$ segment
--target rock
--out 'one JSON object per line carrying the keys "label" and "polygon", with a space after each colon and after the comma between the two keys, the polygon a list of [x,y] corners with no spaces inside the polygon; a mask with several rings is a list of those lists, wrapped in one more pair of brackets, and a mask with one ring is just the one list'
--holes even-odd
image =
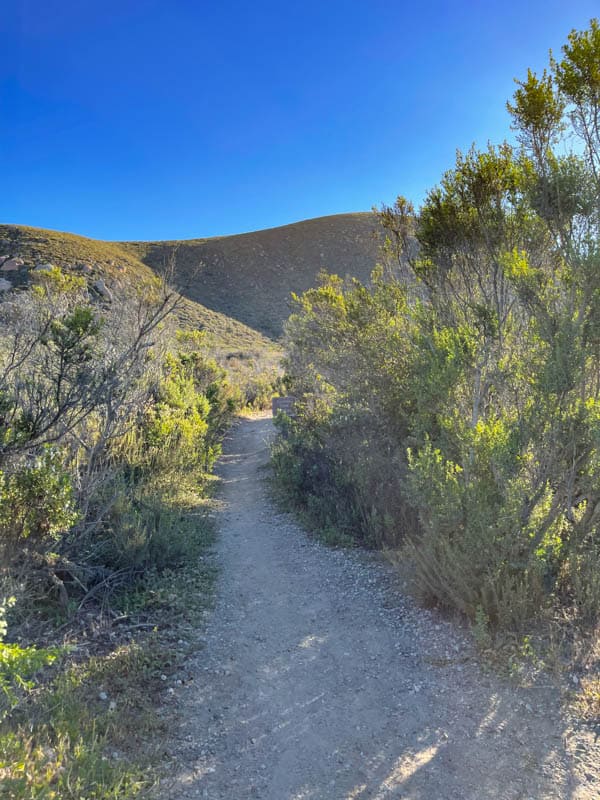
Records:
{"label": "rock", "polygon": [[93,268],[90,264],[82,262],[77,264],[76,267],[78,269],[86,274],[90,274],[93,272]]}
{"label": "rock", "polygon": [[10,258],[5,260],[0,269],[0,270],[5,271],[16,271],[20,270],[24,263],[23,259],[19,258]]}
{"label": "rock", "polygon": [[106,692],[104,691],[100,691],[98,695],[98,699],[102,701],[106,701],[108,700],[108,696]]}
{"label": "rock", "polygon": [[113,298],[112,294],[106,286],[105,282],[102,278],[94,282],[93,287],[102,297],[112,303]]}
{"label": "rock", "polygon": [[8,255],[1,255],[0,258],[0,265],[1,265],[11,257]]}
{"label": "rock", "polygon": [[12,284],[7,280],[3,278],[0,278],[0,292],[4,292],[8,291],[12,289]]}
{"label": "rock", "polygon": [[37,264],[34,270],[36,272],[49,272],[51,271],[55,268],[53,264],[49,263],[46,263],[42,264]]}

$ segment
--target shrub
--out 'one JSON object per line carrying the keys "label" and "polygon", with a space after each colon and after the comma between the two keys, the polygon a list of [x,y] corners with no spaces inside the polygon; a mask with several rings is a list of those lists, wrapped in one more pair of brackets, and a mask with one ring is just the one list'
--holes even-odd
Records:
{"label": "shrub", "polygon": [[220,439],[240,401],[221,368],[210,357],[202,334],[177,334],[167,325],[179,299],[158,281],[136,298],[114,299],[110,309],[101,311],[89,300],[84,281],[56,268],[37,277],[32,292],[5,296],[0,303],[0,544],[3,582],[20,584],[19,597],[58,599],[64,613],[72,606],[71,598],[97,598],[128,581],[142,580],[144,572],[182,562],[186,546],[193,552],[193,537],[177,526],[177,514],[171,510],[173,496],[200,490],[220,451]]}
{"label": "shrub", "polygon": [[[418,590],[425,600],[461,610],[480,625],[521,630],[561,608],[590,632],[600,616],[600,591],[597,578],[600,513],[600,359],[600,283],[598,277],[598,234],[600,230],[600,141],[595,123],[600,109],[595,81],[587,66],[600,58],[599,24],[593,20],[588,31],[572,32],[561,59],[539,78],[530,72],[509,107],[519,136],[519,149],[504,144],[458,154],[455,165],[430,192],[418,213],[403,197],[379,216],[389,235],[382,266],[374,271],[370,286],[324,274],[320,285],[296,299],[296,311],[286,325],[287,368],[293,392],[301,398],[299,418],[284,427],[282,440],[274,447],[274,463],[279,482],[326,529],[333,525],[362,543],[402,547]],[[566,136],[578,138],[579,152],[564,156],[552,150]]]}
{"label": "shrub", "polygon": [[59,651],[53,648],[47,649],[31,647],[22,647],[17,644],[11,644],[4,641],[7,631],[6,615],[7,609],[15,603],[15,597],[3,599],[0,605],[0,724],[4,721],[10,712],[16,707],[24,693],[34,687],[33,676],[44,667],[54,662]]}
{"label": "shrub", "polygon": [[5,550],[15,550],[26,541],[28,547],[34,549],[46,546],[57,538],[74,524],[77,518],[74,495],[69,472],[64,468],[64,455],[57,449],[46,445],[38,455],[32,457],[29,464],[23,464],[8,473],[0,472],[0,541]]}

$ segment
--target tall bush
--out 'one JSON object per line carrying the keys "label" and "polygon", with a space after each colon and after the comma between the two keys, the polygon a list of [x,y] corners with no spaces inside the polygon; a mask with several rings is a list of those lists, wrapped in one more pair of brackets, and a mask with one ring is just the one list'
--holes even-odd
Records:
{"label": "tall bush", "polygon": [[139,578],[147,569],[159,569],[180,562],[192,545],[187,528],[177,524],[179,517],[172,510],[177,495],[198,490],[220,451],[220,438],[238,401],[223,372],[208,355],[201,334],[176,334],[170,323],[180,299],[158,279],[136,297],[115,298],[109,308],[93,303],[84,280],[56,268],[37,274],[31,291],[5,295],[0,305],[0,584],[24,597],[56,597],[66,612],[72,597],[97,597],[98,593]]}
{"label": "tall bush", "polygon": [[[587,31],[571,33],[561,60],[552,60],[548,71],[520,82],[510,107],[520,146],[502,145],[458,155],[455,165],[430,192],[418,213],[403,197],[379,215],[389,234],[384,259],[396,259],[396,267],[377,270],[369,287],[325,275],[321,287],[303,294],[287,327],[288,370],[305,403],[289,437],[278,444],[277,461],[286,467],[288,486],[308,509],[316,506],[306,495],[338,497],[346,530],[347,508],[358,510],[363,486],[378,512],[353,528],[358,538],[394,545],[403,537],[417,587],[426,599],[460,609],[471,617],[518,630],[561,602],[587,625],[594,624],[600,612],[597,582],[600,500],[599,448],[600,334],[600,135],[597,123],[600,112],[600,29],[594,20]],[[345,418],[357,439],[347,456],[336,432]],[[311,461],[322,465],[318,481],[306,481]],[[315,435],[313,408],[324,407]],[[393,493],[378,493],[375,487],[392,482]],[[572,152],[562,155],[572,139],[579,139]]]}

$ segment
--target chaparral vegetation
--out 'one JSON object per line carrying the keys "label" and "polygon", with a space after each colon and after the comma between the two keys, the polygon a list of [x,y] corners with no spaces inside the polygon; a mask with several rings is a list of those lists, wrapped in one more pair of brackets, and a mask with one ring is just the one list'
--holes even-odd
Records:
{"label": "chaparral vegetation", "polygon": [[[508,104],[517,141],[462,152],[418,210],[404,197],[372,214],[344,214],[253,234],[183,242],[103,242],[8,224],[0,229],[0,345],[0,795],[15,800],[147,797],[161,769],[172,679],[194,647],[202,611],[210,604],[214,569],[203,555],[212,538],[211,474],[234,414],[266,407],[275,392],[295,396],[295,415],[280,414],[271,459],[278,490],[329,542],[383,548],[394,554],[421,600],[468,618],[483,649],[517,641],[522,651],[555,652],[561,664],[591,654],[600,621],[600,24],[592,19],[588,29],[574,32],[543,74],[527,73]],[[598,717],[598,680],[587,674],[581,714]],[[279,368],[281,325],[294,286],[294,312],[285,325],[285,377]],[[322,272],[319,286],[310,289],[321,266],[334,266],[355,279]],[[176,291],[159,269],[171,257]],[[380,265],[370,272],[383,230],[385,238]]]}
{"label": "chaparral vegetation", "polygon": [[486,644],[500,631],[521,635],[568,623],[568,641],[590,636],[600,620],[600,27],[594,19],[587,30],[571,32],[561,53],[542,74],[527,73],[508,105],[518,141],[457,154],[456,162],[417,210],[404,198],[378,212],[388,233],[385,259],[368,284],[324,274],[320,286],[300,295],[286,329],[287,368],[298,403],[296,420],[280,419],[281,435],[272,456],[280,489],[334,541],[352,541],[399,551],[421,599],[466,614]]}
{"label": "chaparral vegetation", "polygon": [[243,405],[243,393],[229,384],[223,369],[211,359],[201,333],[177,332],[172,322],[181,300],[160,278],[143,284],[137,294],[103,304],[92,298],[84,278],[56,267],[34,272],[30,289],[8,293],[0,304],[0,565],[0,771],[4,797],[132,797],[144,788],[138,751],[131,768],[126,755],[148,737],[158,718],[152,712],[162,673],[168,673],[178,657],[158,629],[162,609],[177,619],[177,604],[195,608],[207,601],[211,576],[196,561],[211,536],[205,513],[209,474],[220,451],[220,439],[233,413]]}

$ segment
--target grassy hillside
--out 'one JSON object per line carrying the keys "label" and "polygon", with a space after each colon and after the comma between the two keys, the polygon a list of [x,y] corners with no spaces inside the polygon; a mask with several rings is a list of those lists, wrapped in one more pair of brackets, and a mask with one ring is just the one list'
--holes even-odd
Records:
{"label": "grassy hillside", "polygon": [[289,315],[291,291],[300,293],[315,285],[317,273],[323,269],[343,275],[349,274],[367,281],[376,262],[382,234],[372,213],[355,213],[323,217],[275,228],[233,236],[177,241],[122,243],[118,246],[135,258],[154,268],[160,268],[174,256],[176,266],[175,279],[180,289],[187,297],[275,339],[281,334],[283,322]]}
{"label": "grassy hillside", "polygon": [[[25,262],[25,269],[19,274],[1,273],[17,284],[25,284],[28,270],[41,263],[49,263],[81,272],[81,265],[86,265],[87,269],[84,273],[91,285],[98,279],[104,279],[107,286],[113,293],[128,292],[139,289],[152,279],[155,271],[137,258],[135,252],[118,244],[95,240],[72,234],[24,226],[0,225],[0,255],[20,256]],[[186,328],[206,330],[212,337],[218,356],[223,360],[233,357],[249,359],[259,357],[274,360],[278,355],[278,348],[263,335],[238,321],[187,298],[179,313],[181,323]]]}
{"label": "grassy hillside", "polygon": [[366,281],[376,262],[381,235],[373,214],[366,212],[323,217],[275,228],[233,236],[177,241],[137,242],[105,242],[67,233],[23,226],[0,225],[0,255],[21,256],[28,267],[47,262],[74,268],[83,263],[91,266],[90,282],[103,277],[110,289],[127,291],[128,287],[143,285],[156,270],[163,270],[173,260],[175,268],[174,281],[187,300],[181,319],[187,326],[203,328],[213,334],[223,351],[269,350],[271,346],[265,337],[275,339],[281,334],[283,323],[289,314],[291,292],[302,292],[314,285],[319,271],[323,269],[343,275],[350,274]]}
{"label": "grassy hillside", "polygon": [[137,292],[156,274],[173,264],[174,272],[172,278],[186,300],[178,315],[182,327],[207,331],[217,359],[234,372],[253,373],[272,368],[279,360],[281,352],[277,341],[290,310],[290,292],[300,293],[315,285],[318,272],[323,269],[343,275],[350,274],[366,281],[375,264],[381,236],[372,213],[355,213],[319,218],[271,229],[233,236],[181,241],[115,243],[95,240],[73,234],[22,226],[0,225],[0,255],[18,256],[26,262],[19,273],[0,273],[17,285],[26,285],[29,271],[38,264],[49,263],[83,273],[91,285],[101,278],[113,294]]}

